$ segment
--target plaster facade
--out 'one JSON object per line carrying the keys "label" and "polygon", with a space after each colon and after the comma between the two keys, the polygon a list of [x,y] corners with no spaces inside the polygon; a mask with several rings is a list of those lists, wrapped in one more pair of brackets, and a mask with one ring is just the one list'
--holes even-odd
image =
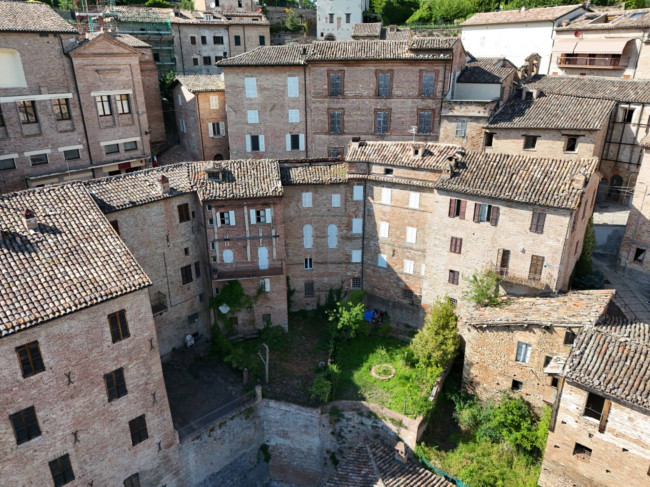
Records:
{"label": "plaster facade", "polygon": [[369,0],[324,0],[317,3],[317,38],[322,41],[332,41],[351,40],[352,31],[354,24],[363,22],[363,12],[369,10],[370,5]]}

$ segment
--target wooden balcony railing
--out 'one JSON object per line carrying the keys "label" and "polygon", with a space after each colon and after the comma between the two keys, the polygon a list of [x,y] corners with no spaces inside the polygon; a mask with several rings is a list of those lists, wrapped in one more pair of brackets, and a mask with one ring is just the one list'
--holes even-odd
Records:
{"label": "wooden balcony railing", "polygon": [[601,69],[623,69],[627,67],[629,61],[627,58],[617,57],[593,57],[577,55],[562,55],[557,62],[558,66],[565,67],[581,67]]}

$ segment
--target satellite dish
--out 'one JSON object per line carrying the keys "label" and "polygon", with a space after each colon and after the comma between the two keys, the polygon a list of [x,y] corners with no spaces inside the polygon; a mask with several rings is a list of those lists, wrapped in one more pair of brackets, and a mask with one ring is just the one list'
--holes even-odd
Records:
{"label": "satellite dish", "polygon": [[210,8],[214,9],[215,7],[215,2],[211,2],[210,4]]}

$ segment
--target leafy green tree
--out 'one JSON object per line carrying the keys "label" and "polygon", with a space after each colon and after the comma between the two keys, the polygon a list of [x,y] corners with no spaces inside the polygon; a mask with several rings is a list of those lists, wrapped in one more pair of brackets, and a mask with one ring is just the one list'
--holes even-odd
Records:
{"label": "leafy green tree", "polygon": [[148,0],[145,4],[145,6],[153,8],[170,8],[171,4],[165,0]]}
{"label": "leafy green tree", "polygon": [[463,19],[477,11],[477,4],[476,0],[420,0],[420,5],[418,9],[406,22],[412,24],[423,23],[451,23],[458,19]]}
{"label": "leafy green tree", "polygon": [[376,13],[382,15],[382,20],[385,25],[392,24],[402,24],[419,8],[419,4],[418,0],[371,0],[371,10]]}
{"label": "leafy green tree", "polygon": [[287,9],[288,11],[284,24],[285,29],[290,32],[296,32],[300,31],[304,29],[303,25],[302,25],[300,17],[291,9]]}
{"label": "leafy green tree", "polygon": [[411,343],[410,347],[419,364],[428,367],[438,367],[443,368],[455,355],[459,342],[457,327],[457,319],[454,306],[448,297],[436,300],[429,315],[426,319],[423,328],[416,334]]}
{"label": "leafy green tree", "polygon": [[72,0],[58,0],[58,8],[61,10],[74,10],[74,1]]}
{"label": "leafy green tree", "polygon": [[364,306],[362,302],[354,304],[351,300],[344,303],[337,303],[337,307],[327,312],[329,316],[330,326],[330,335],[333,340],[340,341],[353,338],[360,334],[367,335],[369,332],[369,328],[363,316],[364,310]]}
{"label": "leafy green tree", "polygon": [[469,289],[463,294],[464,298],[482,307],[493,306],[500,304],[499,295],[499,276],[493,269],[486,269],[477,274],[474,274],[470,277],[466,279],[469,284]]}
{"label": "leafy green tree", "polygon": [[180,5],[181,9],[188,10],[194,10],[194,1],[192,0],[181,0],[181,4]]}

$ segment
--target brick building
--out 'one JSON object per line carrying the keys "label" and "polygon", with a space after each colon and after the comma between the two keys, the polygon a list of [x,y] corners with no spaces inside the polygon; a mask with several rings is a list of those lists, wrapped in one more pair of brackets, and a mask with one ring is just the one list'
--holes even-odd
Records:
{"label": "brick building", "polygon": [[537,408],[541,408],[544,404],[550,405],[554,402],[561,368],[553,373],[548,372],[548,365],[563,364],[568,356],[576,335],[582,327],[594,325],[605,313],[614,292],[609,290],[575,292],[554,297],[538,298],[521,297],[512,299],[506,306],[497,308],[475,308],[463,310],[459,331],[463,339],[465,360],[463,371],[463,385],[478,396],[481,400],[498,399],[501,393],[513,391]]}
{"label": "brick building", "polygon": [[160,362],[153,319],[146,289],[152,283],[81,185],[70,184],[25,191],[3,196],[0,214],[0,264],[5,288],[0,323],[0,406],[5,413],[0,423],[0,450],[2,454],[2,483],[6,485],[63,485],[75,480],[75,485],[177,485],[176,476],[179,468],[178,441],[172,424]]}
{"label": "brick building", "polygon": [[556,28],[549,74],[614,77],[629,79],[646,79],[650,77],[650,51],[648,47],[647,31],[650,26],[650,9],[645,9],[622,10],[589,12]]}
{"label": "brick building", "polygon": [[173,100],[180,141],[186,152],[195,160],[222,160],[230,158],[228,142],[225,93],[223,75],[189,75],[177,77],[173,85]]}
{"label": "brick building", "polygon": [[628,485],[647,485],[650,462],[650,395],[648,389],[650,374],[647,362],[650,351],[650,325],[643,323],[629,323],[621,319],[608,316],[594,326],[585,327],[580,331],[562,372],[550,424],[550,429],[539,482],[542,487],[568,487],[578,485],[601,486]]}
{"label": "brick building", "polygon": [[317,43],[305,46],[273,46],[221,61],[225,76],[231,153],[232,157],[270,157],[283,159],[343,156],[350,137],[362,137],[369,140],[413,140],[412,126],[416,128],[415,140],[434,141],[439,137],[441,104],[456,75],[465,64],[465,54],[461,43],[455,38],[413,38],[407,41],[360,41]]}

